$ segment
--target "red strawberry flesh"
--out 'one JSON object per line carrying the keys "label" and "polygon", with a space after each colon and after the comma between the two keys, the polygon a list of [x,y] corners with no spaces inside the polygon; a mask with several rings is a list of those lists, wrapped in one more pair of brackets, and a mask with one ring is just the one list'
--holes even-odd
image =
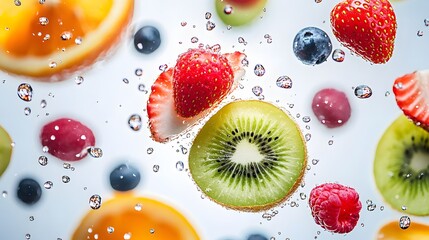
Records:
{"label": "red strawberry flesh", "polygon": [[40,136],[42,146],[48,148],[48,152],[59,159],[66,161],[75,161],[80,160],[86,156],[88,148],[95,145],[95,138],[92,131],[89,128],[78,121],[67,118],[61,118],[47,124],[42,128]]}
{"label": "red strawberry flesh", "polygon": [[359,219],[359,214],[362,207],[358,193],[352,188],[334,183],[326,183],[316,187],[311,191],[309,201],[310,208],[312,212],[312,215],[316,223],[327,230],[336,233],[347,233],[353,230]]}
{"label": "red strawberry flesh", "polygon": [[396,21],[396,17],[392,7],[388,0],[346,0],[337,4],[332,11],[330,20],[334,35],[343,45],[370,62],[378,64],[388,62],[393,53],[397,25]]}
{"label": "red strawberry flesh", "polygon": [[181,116],[185,118],[193,117],[214,106],[224,98],[232,88],[234,81],[234,76],[233,71],[225,56],[205,49],[191,49],[180,56],[174,69],[173,78],[173,87],[176,112]]}
{"label": "red strawberry flesh", "polygon": [[416,124],[428,129],[429,123],[429,70],[425,70],[423,71],[417,71],[403,76],[396,79],[394,83],[393,90],[397,104],[406,116],[413,120]]}

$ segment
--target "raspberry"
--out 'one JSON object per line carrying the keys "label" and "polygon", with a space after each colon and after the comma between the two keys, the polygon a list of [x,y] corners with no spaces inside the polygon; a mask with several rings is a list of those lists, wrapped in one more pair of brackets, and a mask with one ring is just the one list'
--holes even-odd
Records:
{"label": "raspberry", "polygon": [[309,201],[310,208],[312,212],[312,215],[316,223],[326,230],[336,233],[347,233],[353,230],[359,219],[359,213],[362,207],[358,193],[352,188],[334,183],[326,183],[316,187],[311,191]]}

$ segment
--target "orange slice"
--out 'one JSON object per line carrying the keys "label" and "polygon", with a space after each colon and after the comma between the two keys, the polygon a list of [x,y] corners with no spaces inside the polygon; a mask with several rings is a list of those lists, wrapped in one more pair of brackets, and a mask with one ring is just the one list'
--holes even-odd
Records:
{"label": "orange slice", "polygon": [[405,229],[401,229],[398,221],[393,221],[384,225],[379,231],[377,235],[377,240],[425,240],[429,239],[429,225],[424,224],[415,222],[411,222],[409,228]]}
{"label": "orange slice", "polygon": [[98,210],[91,210],[85,217],[75,231],[72,240],[93,239],[113,240],[124,239],[132,239],[183,240],[195,240],[200,239],[192,225],[182,214],[172,207],[159,201],[153,199],[142,197],[136,197],[129,194],[121,194],[102,204]]}
{"label": "orange slice", "polygon": [[29,76],[44,81],[62,80],[70,73],[83,66],[89,66],[118,42],[132,17],[134,4],[134,0],[99,0],[95,1],[85,0],[47,0],[42,5],[36,0],[24,1],[18,6],[12,1],[0,1],[0,69],[11,73]]}

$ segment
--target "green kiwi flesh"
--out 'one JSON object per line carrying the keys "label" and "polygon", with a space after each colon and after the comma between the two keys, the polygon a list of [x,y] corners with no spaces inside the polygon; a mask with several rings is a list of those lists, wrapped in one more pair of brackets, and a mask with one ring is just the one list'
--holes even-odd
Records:
{"label": "green kiwi flesh", "polygon": [[269,209],[287,199],[294,191],[299,184],[304,173],[307,159],[305,142],[299,128],[289,115],[279,108],[269,103],[256,100],[243,100],[229,103],[212,116],[197,134],[189,153],[189,167],[191,175],[198,186],[210,199],[228,208],[245,211],[260,211]]}
{"label": "green kiwi flesh", "polygon": [[[268,0],[257,0],[256,3],[252,3],[252,5],[248,6],[244,6],[237,4],[232,1],[224,0],[215,0],[215,5],[216,11],[218,15],[223,22],[228,25],[234,26],[238,26],[247,24],[251,22],[261,14]],[[228,14],[224,12],[226,7],[232,7],[232,12]]]}
{"label": "green kiwi flesh", "polygon": [[377,146],[374,163],[374,174],[376,185],[387,203],[391,205],[394,209],[410,214],[420,216],[429,215],[429,132],[416,125],[406,117],[401,114],[387,129],[382,136]]}
{"label": "green kiwi flesh", "polygon": [[3,129],[0,125],[0,176],[2,175],[8,166],[11,158],[12,152],[12,141],[5,129]]}

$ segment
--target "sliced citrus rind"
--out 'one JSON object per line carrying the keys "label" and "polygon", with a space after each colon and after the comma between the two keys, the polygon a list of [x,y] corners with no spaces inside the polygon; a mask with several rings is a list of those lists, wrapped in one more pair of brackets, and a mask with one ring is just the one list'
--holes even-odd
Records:
{"label": "sliced citrus rind", "polygon": [[177,210],[171,206],[157,200],[145,197],[138,197],[131,194],[118,194],[113,198],[103,203],[99,209],[95,210],[90,210],[76,229],[71,239],[73,240],[92,239],[97,239],[96,236],[100,239],[109,240],[126,239],[125,235],[129,236],[129,239],[148,239],[169,240],[173,239],[178,240],[196,240],[200,239],[195,229],[187,219]]}
{"label": "sliced citrus rind", "polygon": [[[134,0],[105,0],[96,2],[80,0],[53,0],[44,4],[24,2],[18,7],[13,5],[13,1],[0,3],[0,25],[0,69],[9,73],[28,76],[41,81],[56,81],[63,80],[69,75],[76,70],[90,65],[107,54],[108,50],[112,49],[121,38],[128,27],[133,14]],[[62,35],[58,34],[63,24],[70,26],[70,32],[73,36],[67,40],[61,40]],[[34,26],[39,25],[44,12],[49,22],[44,26]],[[59,19],[54,16],[68,16],[72,22],[65,19]],[[75,44],[76,38],[81,38],[81,43]],[[41,41],[48,33],[49,39]],[[37,31],[46,27],[51,30]],[[58,39],[65,42],[58,44]],[[105,6],[111,6],[108,11]],[[103,10],[108,12],[103,15]],[[53,19],[49,19],[49,13]],[[57,13],[48,12],[62,11]],[[42,50],[36,49],[49,48]]]}

